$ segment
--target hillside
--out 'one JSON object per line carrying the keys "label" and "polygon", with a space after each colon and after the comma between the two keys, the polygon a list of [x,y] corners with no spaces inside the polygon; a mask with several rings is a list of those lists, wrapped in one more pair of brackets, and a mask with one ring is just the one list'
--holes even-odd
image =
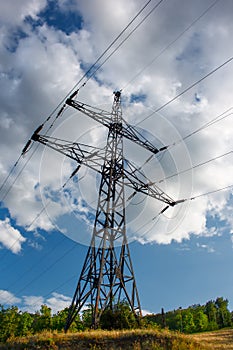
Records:
{"label": "hillside", "polygon": [[224,350],[229,350],[233,349],[233,329],[222,329],[224,330],[220,330],[212,332],[206,332],[192,335],[191,338],[199,342],[205,346],[205,345],[209,345],[213,350],[221,350],[226,349]]}
{"label": "hillside", "polygon": [[93,331],[81,332],[73,334],[58,334],[46,332],[34,336],[11,339],[4,344],[0,345],[0,350],[12,349],[17,350],[24,350],[28,349],[32,350],[36,349],[51,350],[57,350],[61,349],[66,350],[85,350],[89,349],[94,350],[164,350],[206,350],[210,348],[201,344],[200,339],[194,340],[189,336],[165,330],[164,331],[152,330],[113,331]]}

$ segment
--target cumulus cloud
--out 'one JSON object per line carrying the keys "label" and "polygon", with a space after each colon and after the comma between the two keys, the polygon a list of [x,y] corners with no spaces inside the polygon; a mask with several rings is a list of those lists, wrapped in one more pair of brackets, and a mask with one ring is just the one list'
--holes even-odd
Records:
{"label": "cumulus cloud", "polygon": [[[170,145],[203,125],[232,106],[232,67],[230,63],[158,113],[150,114],[155,110],[230,57],[233,26],[231,18],[232,2],[218,2],[195,24],[185,31],[213,2],[177,0],[173,2],[163,2],[108,61],[79,93],[78,99],[111,111],[112,91],[124,87],[122,94],[124,118],[132,124],[137,124],[156,146]],[[0,157],[0,179],[3,181],[15,159],[33,132],[44,120],[57,104],[143,5],[140,0],[117,1],[98,0],[96,5],[90,0],[84,2],[62,0],[58,2],[60,11],[77,11],[82,17],[82,25],[69,34],[50,26],[46,21],[30,23],[24,20],[27,16],[36,21],[48,2],[44,1],[11,1],[1,4],[0,19],[4,28],[0,43],[1,62],[0,67],[0,106],[0,139],[2,151]],[[79,182],[67,183],[67,195],[62,194],[59,190],[75,167],[54,152],[44,151],[39,147],[14,187],[3,202],[19,225],[26,227],[44,207],[45,209],[37,220],[33,222],[31,229],[42,228],[51,231],[56,224],[64,232],[70,224],[70,219],[81,219],[91,225],[96,203],[96,191],[99,183],[96,174],[91,174],[82,169],[78,175]],[[144,170],[147,176],[154,181],[168,179],[156,184],[176,200],[201,194],[232,184],[232,154],[175,177],[168,177],[231,150],[233,145],[231,134],[232,116],[228,117],[181,142],[145,165]],[[152,199],[144,200],[138,195],[127,204],[127,218],[130,238],[143,242],[171,243],[173,239],[179,242],[193,235],[216,234],[216,229],[207,228],[207,215],[222,218],[231,229],[233,220],[228,214],[232,209],[231,195],[228,190],[200,198],[169,209],[164,214],[156,217],[164,206]],[[102,146],[106,133],[87,117],[68,108],[50,132],[55,137]],[[125,141],[125,155],[139,167],[149,157],[148,153]],[[71,238],[88,244],[85,234],[70,233]],[[21,34],[12,37],[13,15]],[[35,148],[34,144],[23,162],[27,161]],[[169,45],[184,31],[180,39]],[[4,238],[4,246],[9,248]],[[4,227],[10,224],[5,221]]]}
{"label": "cumulus cloud", "polygon": [[1,5],[0,20],[2,24],[11,25],[22,25],[23,20],[28,16],[33,17],[31,18],[36,18],[39,11],[40,12],[46,5],[46,0],[23,0],[19,2],[20,1],[14,0],[9,0],[9,1],[1,3]]}
{"label": "cumulus cloud", "polygon": [[46,302],[45,301],[44,297],[40,296],[24,296],[22,297],[23,301],[22,306],[22,310],[25,311],[33,313],[40,310],[41,306],[42,305]]}
{"label": "cumulus cloud", "polygon": [[20,232],[18,230],[11,226],[11,224],[9,218],[4,219],[6,220],[0,220],[0,229],[1,233],[0,238],[0,243],[6,248],[11,250],[15,254],[20,252],[21,250],[21,246],[26,240],[26,238],[22,236]]}
{"label": "cumulus cloud", "polygon": [[51,308],[53,313],[56,313],[61,310],[65,308],[70,306],[72,300],[71,298],[59,293],[53,292],[51,297],[46,300],[46,305]]}
{"label": "cumulus cloud", "polygon": [[14,297],[14,294],[6,290],[0,290],[0,304],[5,305],[10,305],[19,303],[21,300],[21,299],[16,297],[15,295]]}
{"label": "cumulus cloud", "polygon": [[[23,296],[21,300],[17,298],[14,297],[15,299],[14,303],[18,303],[21,302],[20,304],[20,308],[24,311],[35,313],[34,312],[40,311],[41,307],[41,305],[45,304],[50,308],[51,308],[53,314],[54,314],[63,309],[70,306],[71,302],[71,298],[59,293],[55,292],[53,292],[50,298],[45,298],[42,296]],[[10,294],[12,293],[7,292]]]}

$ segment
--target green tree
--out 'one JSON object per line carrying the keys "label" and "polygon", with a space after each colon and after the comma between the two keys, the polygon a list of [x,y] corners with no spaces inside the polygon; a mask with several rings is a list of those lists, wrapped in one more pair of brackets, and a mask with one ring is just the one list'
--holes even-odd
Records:
{"label": "green tree", "polygon": [[195,312],[194,313],[194,317],[195,331],[198,332],[206,331],[208,329],[209,323],[207,315],[204,312],[202,308],[200,308]]}
{"label": "green tree", "polygon": [[32,332],[33,316],[27,312],[23,312],[22,314],[20,311],[19,315],[16,332],[16,336],[24,336],[28,335]]}
{"label": "green tree", "polygon": [[18,308],[14,306],[11,307],[6,309],[5,310],[3,306],[1,306],[0,315],[0,340],[1,342],[5,342],[9,337],[14,336],[15,336],[17,332],[17,328],[19,317]]}
{"label": "green tree", "polygon": [[216,305],[214,301],[211,300],[207,302],[205,306],[204,311],[208,318],[208,330],[217,330],[219,328],[217,322],[217,310]]}
{"label": "green tree", "polygon": [[228,300],[221,297],[218,297],[215,302],[215,303],[217,310],[216,316],[217,320],[217,325],[218,323],[219,328],[227,327],[232,325],[231,318],[231,314],[229,310],[228,309]]}
{"label": "green tree", "polygon": [[182,314],[182,331],[186,333],[191,333],[195,330],[195,326],[194,322],[193,315],[190,309],[186,309]]}
{"label": "green tree", "polygon": [[93,313],[92,306],[90,303],[84,311],[83,309],[82,316],[83,327],[86,328],[91,328],[93,319]]}
{"label": "green tree", "polygon": [[104,329],[129,329],[136,328],[138,325],[137,321],[134,314],[131,310],[130,307],[127,302],[121,302],[119,303],[114,305],[112,309],[110,307],[106,308],[103,313],[100,320],[100,327]]}
{"label": "green tree", "polygon": [[34,332],[40,332],[44,330],[51,330],[52,328],[52,321],[51,308],[50,308],[46,305],[41,305],[41,307],[40,312],[37,312],[34,314],[32,327],[33,327]]}
{"label": "green tree", "polygon": [[[67,319],[69,310],[69,308],[66,308],[62,310],[57,312],[52,318],[53,330],[57,330],[60,331],[64,330],[64,328],[66,324]],[[71,325],[69,329],[69,331],[73,332],[81,330],[85,329],[84,328],[82,321],[81,323],[80,317],[81,316],[77,315]]]}

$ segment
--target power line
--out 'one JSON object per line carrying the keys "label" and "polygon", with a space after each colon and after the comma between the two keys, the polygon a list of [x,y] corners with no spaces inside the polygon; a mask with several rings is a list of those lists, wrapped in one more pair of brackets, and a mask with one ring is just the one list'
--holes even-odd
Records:
{"label": "power line", "polygon": [[188,26],[173,40],[158,53],[149,63],[145,66],[135,75],[130,80],[121,90],[125,90],[128,86],[149,67],[168,49],[182,37],[189,29],[193,26],[203,17],[221,0],[216,0],[203,12]]}
{"label": "power line", "polygon": [[230,108],[216,117],[214,118],[210,121],[206,123],[199,128],[195,130],[181,139],[174,143],[170,146],[167,147],[170,147],[177,144],[178,143],[187,139],[197,133],[220,121],[228,117],[233,115],[233,112],[225,115],[225,113],[226,113],[233,109],[233,107],[230,107]]}
{"label": "power line", "polygon": [[189,201],[194,200],[201,197],[216,193],[222,191],[226,190],[233,187],[233,184],[226,186],[218,189],[207,192],[197,195],[194,196],[186,199],[182,201]]}
{"label": "power line", "polygon": [[[52,247],[49,251],[45,253],[41,256],[40,261],[34,264],[33,264],[23,273],[6,288],[9,290],[11,288],[27,274],[31,271],[37,266],[41,264],[41,261],[45,260],[45,258],[49,255],[60,245],[65,241],[66,237],[64,235],[61,240],[62,241],[60,241],[54,245]],[[2,294],[0,291],[0,295]]]}
{"label": "power line", "polygon": [[[58,109],[58,112],[53,123],[49,127],[46,133],[51,129],[54,124],[55,120],[63,113],[66,107],[64,103],[68,97],[72,94],[73,98],[79,91],[73,91],[78,87],[85,77],[88,77],[82,86],[86,85],[89,80],[107,61],[119,48],[133,33],[151,14],[164,0],[160,0],[139,23],[129,34],[117,47],[97,68],[90,76],[88,76],[89,74],[97,64],[111,48],[117,41],[126,31],[145,9],[149,4],[152,1],[150,0],[145,3],[145,4],[127,25],[117,36],[108,46],[89,69],[85,73],[70,91],[66,95],[54,110],[52,111],[41,125],[41,129],[47,121],[48,122],[51,118],[56,112]],[[20,156],[18,160],[15,164],[2,185],[0,191],[12,173],[18,162],[21,156]],[[13,186],[17,179],[20,175],[22,171],[21,171],[6,193],[2,200],[4,200]],[[30,144],[30,139],[24,149],[24,152],[28,148]],[[23,169],[24,169],[26,164]]]}
{"label": "power line", "polygon": [[14,171],[20,160],[22,156],[21,154],[15,163],[12,167],[8,174],[4,180],[0,188],[0,193],[2,189],[3,188],[10,177],[11,175]]}
{"label": "power line", "polygon": [[[45,269],[42,271],[35,277],[29,282],[25,285],[19,290],[16,293],[18,294],[25,290],[28,287],[45,274],[53,267],[59,262],[69,253],[73,250],[75,249],[78,244],[76,242],[71,248],[67,250],[58,258],[51,264]],[[6,304],[11,300],[9,299],[5,301]]]}
{"label": "power line", "polygon": [[[225,111],[211,120],[204,124],[200,127],[184,137],[175,142],[170,145],[165,146],[160,149],[160,151],[163,151],[163,156],[165,155],[165,151],[167,151],[173,147],[187,139],[197,133],[228,117],[232,115],[233,115],[233,113],[225,114],[228,112],[233,109],[233,107],[231,107]],[[228,152],[227,152],[222,155],[216,157],[203,163],[201,163],[195,166],[185,170],[178,173],[172,174],[172,175],[160,180],[153,182],[153,184],[161,183],[162,182],[170,178],[191,170],[194,168],[198,167],[216,159],[220,158],[232,152],[232,151]],[[138,170],[142,170],[142,168],[154,158],[154,155],[152,155],[145,161],[138,169]]]}
{"label": "power line", "polygon": [[136,126],[140,124],[151,117],[151,116],[160,111],[167,106],[173,102],[191,89],[207,78],[212,75],[220,69],[222,68],[233,60],[233,56],[232,56],[221,64],[208,73],[197,81],[192,84],[185,89],[181,92],[171,99],[155,110],[150,114],[144,118],[135,125]]}
{"label": "power line", "polygon": [[54,292],[56,292],[56,290],[62,287],[68,283],[75,278],[77,278],[77,274],[75,274],[73,275],[60,284],[55,288],[53,289],[45,295],[42,297],[46,298],[51,294]]}
{"label": "power line", "polygon": [[228,151],[230,152],[227,152],[218,156],[212,158],[208,160],[193,166],[189,168],[173,174],[166,177],[162,179],[155,182],[153,183],[161,183],[171,178],[179,175],[185,173],[202,166],[219,159],[224,157],[233,153],[233,151]]}
{"label": "power line", "polygon": [[[215,117],[210,121],[209,121],[191,133],[185,136],[183,139],[179,140],[168,147],[169,150],[169,148],[186,139],[206,128],[232,115],[233,113],[230,113],[226,115],[225,114],[230,111],[233,107],[228,108],[226,111]],[[184,170],[173,174],[168,176],[163,179],[153,182],[153,184],[161,183],[171,178],[192,170],[207,164],[221,158],[226,156],[232,153],[233,151],[228,151],[230,152],[225,152],[224,154],[217,156]],[[47,203],[35,217],[27,227],[30,227],[41,215],[51,203],[52,202],[48,203]],[[152,154],[138,169],[136,170],[141,171],[143,167],[144,166],[149,162],[152,160],[153,156]],[[66,185],[70,179],[70,177],[63,185],[60,189],[59,191],[63,191],[62,190]],[[79,182],[84,178],[85,177],[80,177]],[[132,195],[127,199],[130,200]],[[91,204],[95,202],[95,200],[94,200]],[[13,245],[16,243],[15,241]]]}
{"label": "power line", "polygon": [[[91,77],[100,69],[107,60],[98,67],[97,68],[89,77],[88,75],[90,74],[93,69],[96,65],[112,47],[116,42],[125,32],[130,26],[145,9],[149,4],[152,1],[150,0],[145,3],[145,4],[138,12],[133,18],[126,26],[117,36],[107,47],[103,52],[91,66],[82,76],[79,80],[73,87],[65,96],[57,106],[47,117],[42,125],[49,121],[54,114],[55,114],[57,110],[59,110],[58,115],[64,109],[66,105],[65,102],[68,97],[73,98],[78,92],[80,88],[84,87],[90,78]],[[85,82],[80,86],[81,82],[88,76]],[[160,0],[161,3],[164,0]]]}
{"label": "power line", "polygon": [[39,146],[40,145],[36,145],[36,147],[31,155],[27,160],[23,167],[21,169],[12,183],[8,189],[5,193],[3,197],[2,196],[1,201],[2,203],[7,196],[15,183],[19,177],[20,176],[27,165],[28,163],[31,159],[35,153]]}
{"label": "power line", "polygon": [[[29,229],[38,218],[39,218],[49,205],[51,205],[52,201],[48,202],[47,202],[40,211],[34,218],[30,223],[30,224],[26,226],[26,229],[29,230]],[[19,237],[19,238],[15,240],[13,244],[12,244],[1,258],[1,262],[2,262],[4,258],[15,245],[16,243],[20,241],[21,237]],[[73,176],[71,175],[66,181],[60,188],[58,191],[58,192],[62,192],[64,188],[65,188],[67,184]],[[79,183],[84,177],[83,175],[79,180]]]}
{"label": "power line", "polygon": [[95,74],[110,58],[128,39],[142,24],[152,13],[164,0],[160,0],[150,11],[136,26],[126,37],[125,39],[121,41],[119,45],[113,50],[101,64],[101,65],[97,67],[97,68],[88,78],[84,84],[86,84],[87,81],[92,78]]}

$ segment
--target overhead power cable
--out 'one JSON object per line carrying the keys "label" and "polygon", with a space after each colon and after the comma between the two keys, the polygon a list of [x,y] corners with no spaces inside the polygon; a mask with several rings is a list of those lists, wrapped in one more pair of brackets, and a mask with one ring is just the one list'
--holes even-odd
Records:
{"label": "overhead power cable", "polygon": [[229,189],[233,187],[233,184],[226,186],[218,189],[207,192],[197,195],[194,196],[187,199],[188,200],[194,200],[201,197],[216,193],[222,191]]}
{"label": "overhead power cable", "polygon": [[[1,202],[5,201],[4,200],[7,196],[10,191],[17,180],[27,165],[29,161],[30,161],[37,149],[39,145],[37,145],[33,152],[27,160],[26,162],[19,172],[14,180],[11,184],[7,191],[6,191],[4,195],[1,199]],[[21,157],[20,155],[19,160]],[[8,177],[9,179],[9,174]]]}
{"label": "overhead power cable", "polygon": [[[228,116],[233,116],[233,112],[229,113],[233,108],[233,107],[230,107],[230,108],[218,115],[211,120],[206,123],[205,123],[200,127],[196,129],[190,133],[180,139],[179,139],[171,144],[164,147],[162,149],[167,151],[168,150],[182,142],[186,140],[192,136],[209,127],[219,122],[224,119],[230,117]],[[146,162],[150,160],[149,157],[148,160]],[[226,114],[227,113],[229,114]]]}
{"label": "overhead power cable", "polygon": [[178,176],[181,174],[185,173],[197,168],[205,165],[214,161],[222,158],[233,153],[233,151],[228,151],[230,152],[227,152],[218,156],[212,158],[208,160],[195,165],[189,168],[173,174],[166,177],[160,180],[154,182],[154,184],[161,183],[173,177]]}
{"label": "overhead power cable", "polygon": [[[232,110],[233,108],[233,107],[231,107],[225,111],[206,123],[205,123],[200,127],[196,129],[190,133],[174,142],[171,144],[164,147],[163,146],[163,150],[168,150],[173,147],[182,142],[186,140],[192,136],[203,130],[228,117],[233,115],[233,112],[229,113],[228,112]],[[229,114],[226,114],[227,112]]]}
{"label": "overhead power cable", "polygon": [[[98,67],[97,68],[90,76],[90,74],[94,68],[104,56],[113,46],[117,41],[126,31],[139,16],[146,8],[152,0],[148,0],[145,4],[132,19],[126,26],[117,36],[107,47],[91,66],[82,76],[79,80],[60,102],[54,110],[47,117],[42,125],[49,121],[54,114],[59,110],[58,115],[65,107],[65,101],[66,101],[68,97],[72,98],[77,95],[78,92],[80,88],[84,87],[89,79],[100,69],[107,60]],[[83,82],[85,83],[82,83],[83,81],[86,77],[89,77]],[[165,0],[160,0],[159,3],[160,3]],[[116,51],[115,49],[114,52]]]}
{"label": "overhead power cable", "polygon": [[123,91],[124,90],[139,76],[156,61],[162,54],[174,44],[192,27],[203,17],[221,0],[216,0],[206,9],[188,26],[173,40],[166,46],[145,66],[135,75],[130,80],[121,90]]}
{"label": "overhead power cable", "polygon": [[[50,125],[46,133],[50,130],[53,125],[55,121],[64,111],[66,107],[65,101],[69,97],[73,97],[79,92],[76,90],[83,80],[87,77],[86,81],[82,84],[82,86],[86,85],[87,81],[95,74],[118,49],[129,37],[149,16],[164,0],[160,0],[152,9],[143,19],[133,30],[118,46],[105,60],[101,65],[97,67],[95,71],[90,75],[89,75],[93,69],[97,64],[112,47],[117,41],[126,31],[139,16],[146,8],[150,4],[151,0],[148,0],[145,4],[132,19],[126,26],[108,46],[92,65],[74,86],[66,95],[61,101],[56,108],[52,111],[41,125],[41,129],[51,118],[57,112],[54,122]],[[1,190],[6,183],[18,163],[20,156],[18,160],[15,164],[5,180],[4,181],[0,189]],[[25,153],[30,144],[30,139],[22,152]],[[11,189],[13,185],[12,185],[4,197],[5,198]],[[14,184],[16,180],[12,183]]]}
{"label": "overhead power cable", "polygon": [[[40,261],[36,262],[36,263],[29,266],[27,270],[17,277],[7,288],[7,290],[9,290],[21,280],[26,275],[36,267],[41,264],[41,261],[44,261],[47,256],[48,256],[59,246],[66,240],[66,237],[64,235],[61,240],[54,245],[53,245],[49,251],[45,253],[41,256]],[[0,297],[2,293],[0,291]]]}
{"label": "overhead power cable", "polygon": [[[47,202],[46,205],[44,205],[40,211],[26,227],[27,230],[29,230],[29,229],[34,223],[44,212],[52,202],[50,201],[51,202]],[[20,237],[14,241],[13,244],[12,244],[1,258],[1,262],[2,262],[4,258],[7,254],[15,245],[16,244],[20,241],[21,237]],[[73,177],[74,171],[71,175],[61,187],[56,191],[61,192],[66,186],[72,177]],[[79,183],[84,177],[83,175],[79,180]],[[76,172],[75,173],[76,175]]]}
{"label": "overhead power cable", "polygon": [[96,73],[110,58],[128,39],[142,24],[152,13],[164,0],[160,0],[149,12],[136,26],[125,38],[125,39],[120,42],[120,43],[107,57],[96,69],[87,79],[83,85],[85,85]]}
{"label": "overhead power cable", "polygon": [[[30,281],[19,290],[15,293],[18,294],[22,292],[28,287],[41,277],[46,273],[59,262],[69,253],[76,248],[77,244],[77,243],[72,246],[72,247],[67,250],[58,258],[45,269],[42,271]],[[6,303],[7,305],[10,301],[10,298],[4,302]]]}
{"label": "overhead power cable", "polygon": [[223,191],[227,190],[231,188],[233,188],[233,184],[229,185],[228,185],[218,189],[213,190],[199,194],[182,200],[180,200],[178,204],[181,203],[188,201],[194,200],[202,197],[207,196],[211,194],[217,193]]}
{"label": "overhead power cable", "polygon": [[197,133],[222,120],[228,117],[233,115],[233,112],[226,114],[227,113],[231,110],[233,109],[233,107],[230,107],[230,108],[213,119],[191,133],[187,135],[183,138],[183,141]]}
{"label": "overhead power cable", "polygon": [[189,86],[181,92],[171,99],[155,110],[147,116],[140,121],[134,126],[136,126],[140,124],[151,117],[151,116],[160,111],[173,102],[187,92],[204,80],[215,73],[220,69],[227,65],[229,63],[233,60],[233,56],[231,56],[231,57],[218,66],[201,78]]}
{"label": "overhead power cable", "polygon": [[0,188],[0,193],[1,191],[10,177],[14,171],[20,160],[22,156],[21,154],[15,163],[12,167],[7,176],[4,180]]}
{"label": "overhead power cable", "polygon": [[72,280],[75,278],[77,279],[77,274],[75,274],[73,275],[60,284],[55,288],[54,288],[49,292],[45,295],[44,294],[43,298],[47,298],[50,295],[55,292],[60,288],[66,285]]}

